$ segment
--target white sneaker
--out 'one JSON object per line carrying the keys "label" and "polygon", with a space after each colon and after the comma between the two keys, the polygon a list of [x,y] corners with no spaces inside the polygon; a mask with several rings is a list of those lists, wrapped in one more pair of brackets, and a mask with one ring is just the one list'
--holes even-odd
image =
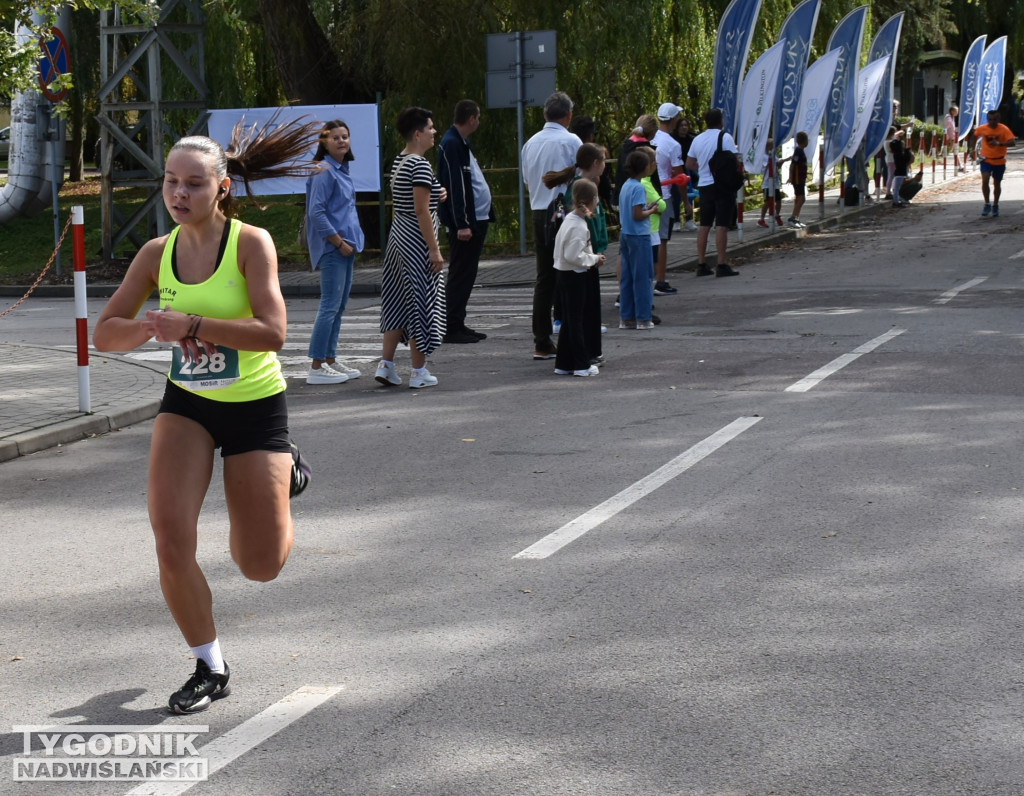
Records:
{"label": "white sneaker", "polygon": [[605,325],[601,325],[600,330],[600,332],[602,335],[608,332],[608,327]]}
{"label": "white sneaker", "polygon": [[570,375],[571,371],[564,369],[559,368],[555,368],[553,372],[557,375]]}
{"label": "white sneaker", "polygon": [[311,368],[308,372],[307,379],[307,384],[338,384],[347,381],[349,377],[345,374],[334,370],[326,363],[322,363],[320,367],[315,369]]}
{"label": "white sneaker", "polygon": [[360,370],[352,367],[340,361],[336,361],[333,363],[326,363],[334,370],[347,376],[349,380],[359,378],[362,374]]}
{"label": "white sneaker", "polygon": [[597,365],[592,365],[587,369],[573,370],[573,376],[586,377],[599,375],[599,369]]}
{"label": "white sneaker", "polygon": [[402,383],[401,377],[397,373],[393,364],[388,364],[381,360],[375,373],[375,380],[386,386],[396,386]]}
{"label": "white sneaker", "polygon": [[685,221],[683,229],[688,232],[694,232],[698,231],[698,227],[692,219]]}
{"label": "white sneaker", "polygon": [[412,373],[409,382],[409,387],[416,389],[425,387],[436,386],[438,383],[438,379],[430,374],[429,371],[424,368],[420,374]]}

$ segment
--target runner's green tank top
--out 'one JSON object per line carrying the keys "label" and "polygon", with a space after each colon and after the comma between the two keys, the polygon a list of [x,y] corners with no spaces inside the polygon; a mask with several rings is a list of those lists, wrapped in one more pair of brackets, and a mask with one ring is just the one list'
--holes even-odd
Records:
{"label": "runner's green tank top", "polygon": [[[242,351],[218,345],[216,354],[209,356],[204,353],[196,363],[184,362],[180,347],[175,343],[169,378],[177,385],[212,400],[227,402],[249,401],[272,396],[287,389],[275,352]],[[226,245],[215,270],[209,279],[197,284],[181,283],[174,272],[172,258],[179,228],[172,230],[162,255],[159,273],[159,294],[161,307],[212,318],[233,319],[253,317],[246,281],[238,266],[237,246],[242,222],[231,218]]]}

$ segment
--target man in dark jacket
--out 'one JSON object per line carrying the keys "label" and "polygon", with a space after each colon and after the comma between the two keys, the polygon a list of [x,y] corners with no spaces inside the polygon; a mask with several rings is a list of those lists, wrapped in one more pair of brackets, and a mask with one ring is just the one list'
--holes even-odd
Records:
{"label": "man in dark jacket", "polygon": [[489,223],[494,219],[490,190],[468,141],[469,136],[478,129],[480,122],[480,107],[473,100],[461,100],[455,106],[454,123],[444,135],[439,146],[437,175],[442,186],[447,190],[448,199],[438,207],[439,220],[447,227],[450,245],[450,262],[446,290],[447,329],[444,343],[474,343],[486,338],[485,334],[474,331],[465,325],[467,303],[477,276],[479,263]]}

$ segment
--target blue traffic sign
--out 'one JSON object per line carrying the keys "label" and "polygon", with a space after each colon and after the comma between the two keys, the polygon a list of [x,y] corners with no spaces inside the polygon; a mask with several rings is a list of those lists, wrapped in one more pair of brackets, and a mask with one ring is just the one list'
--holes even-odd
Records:
{"label": "blue traffic sign", "polygon": [[61,76],[70,72],[70,54],[68,42],[61,30],[55,27],[51,29],[54,38],[47,40],[40,39],[40,47],[44,54],[39,63],[41,91],[45,97],[53,102],[58,102],[63,100],[67,94],[66,88],[54,92],[48,87]]}

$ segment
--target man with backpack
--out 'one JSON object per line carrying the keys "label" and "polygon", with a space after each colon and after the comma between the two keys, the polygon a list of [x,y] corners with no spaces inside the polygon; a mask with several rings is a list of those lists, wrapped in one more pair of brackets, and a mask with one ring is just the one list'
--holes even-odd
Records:
{"label": "man with backpack", "polygon": [[[704,115],[706,129],[693,140],[685,164],[687,170],[699,172],[700,227],[697,240],[698,258],[697,276],[707,276],[713,273],[717,277],[733,276],[739,273],[726,262],[728,231],[736,217],[736,194],[743,184],[743,172],[736,145],[732,135],[723,130],[723,115],[721,109],[713,108]],[[717,257],[716,269],[712,270],[704,261],[711,226],[716,226],[715,240]]]}

